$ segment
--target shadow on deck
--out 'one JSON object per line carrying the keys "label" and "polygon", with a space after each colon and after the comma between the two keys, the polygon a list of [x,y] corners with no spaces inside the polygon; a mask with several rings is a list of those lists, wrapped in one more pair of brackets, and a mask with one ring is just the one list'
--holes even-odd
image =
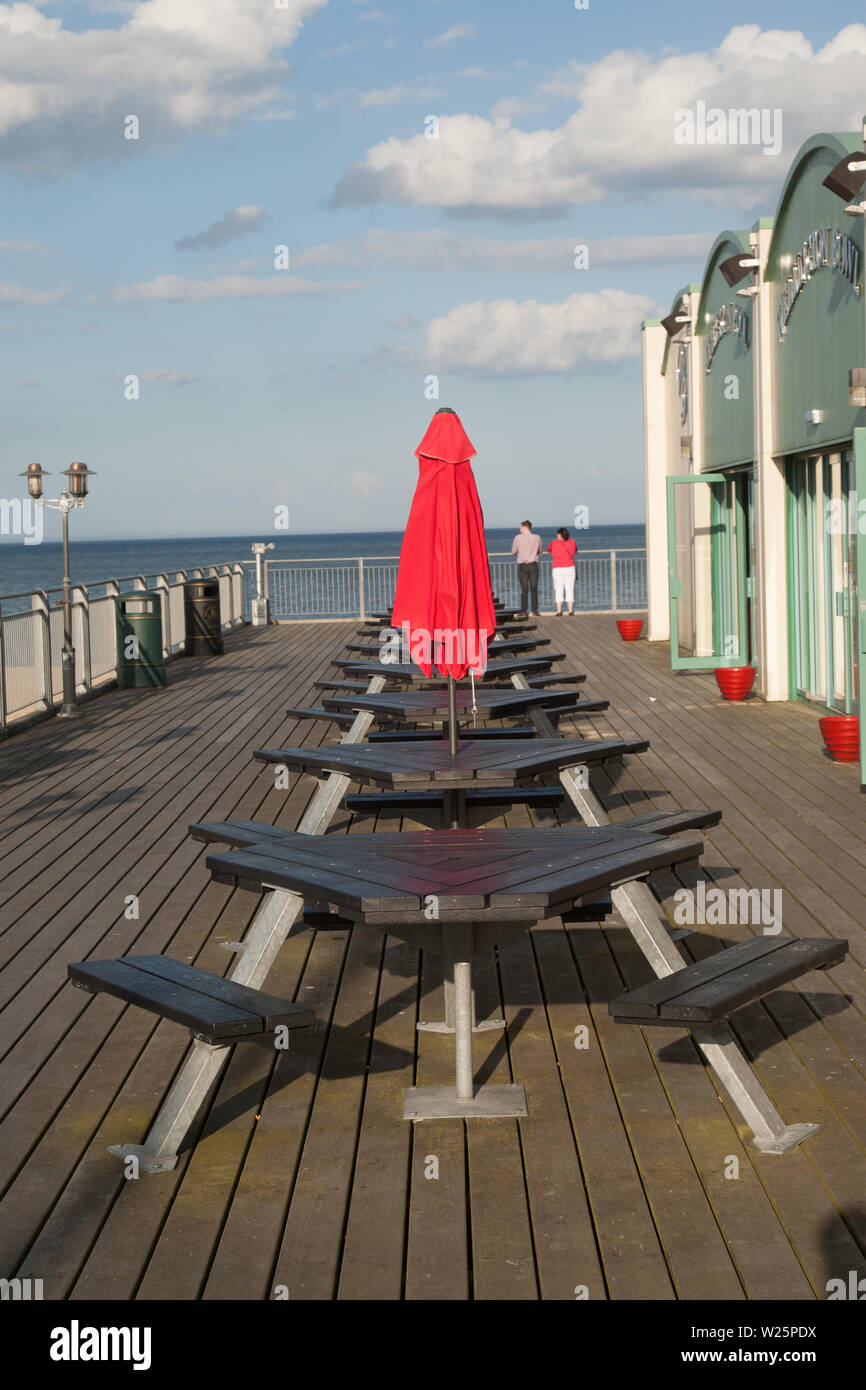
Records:
{"label": "shadow on deck", "polygon": [[[711,675],[672,676],[665,647],[620,643],[610,617],[542,622],[569,657],[564,669],[589,671],[585,698],[610,698],[611,710],[573,726],[589,736],[649,737],[650,751],[592,778],[615,820],[652,808],[722,806],[724,822],[709,834],[701,872],[711,886],[779,890],[785,932],[848,937],[852,951],[842,966],[806,977],[738,1013],[734,1029],[785,1119],[822,1122],[818,1135],[779,1158],[757,1154],[684,1033],[616,1027],[606,1012],[609,998],[649,979],[649,968],[622,923],[538,926],[482,959],[477,980],[481,1016],[504,1008],[509,1032],[476,1035],[477,1077],[526,1085],[529,1119],[408,1124],[400,1118],[403,1088],[450,1081],[453,1043],[414,1025],[443,1007],[437,964],[403,943],[366,930],[291,935],[266,987],[315,1010],[318,1024],[284,1053],[250,1044],[236,1051],[176,1171],[128,1182],[107,1145],[141,1140],[186,1049],[187,1033],[106,996],[84,996],[65,982],[68,961],[158,951],[222,974],[230,961],[222,944],[242,936],[258,900],[212,883],[187,824],[238,817],[295,827],[314,787],[304,776],[277,792],[271,771],[251,759],[256,747],[336,740],[335,726],[288,719],[287,706],[318,703],[312,684],[355,636],[356,625],[326,623],[234,633],[221,659],[172,663],[167,690],[111,692],[87,704],[80,721],[37,725],[2,745],[0,897],[0,1275],[42,1278],[48,1299],[271,1299],[281,1285],[291,1299],[568,1299],[754,1299],[824,1299],[828,1279],[866,1274],[866,931],[866,836],[856,768],[832,764],[822,752],[815,713],[801,706],[721,703]],[[761,927],[725,920],[685,938],[685,951],[700,960],[710,935],[733,945]],[[517,808],[491,825],[556,824],[555,813]],[[374,829],[372,818],[339,813],[330,834]],[[684,881],[655,886],[673,920]],[[389,815],[381,828],[414,827]]]}

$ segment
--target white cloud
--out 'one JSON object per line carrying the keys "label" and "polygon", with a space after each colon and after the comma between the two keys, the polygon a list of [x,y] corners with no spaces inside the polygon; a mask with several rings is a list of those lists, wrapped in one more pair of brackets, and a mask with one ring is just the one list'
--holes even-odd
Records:
{"label": "white cloud", "polygon": [[46,253],[48,249],[38,242],[27,242],[5,241],[0,240],[0,253]]}
{"label": "white cloud", "polygon": [[260,230],[269,215],[264,209],[257,205],[249,205],[233,209],[199,233],[182,237],[174,242],[176,249],[185,250],[213,249],[254,231]]}
{"label": "white cloud", "polygon": [[373,262],[396,264],[419,270],[453,271],[526,272],[550,271],[574,274],[575,246],[588,246],[590,270],[635,266],[691,264],[696,274],[702,266],[716,233],[678,233],[666,236],[596,238],[579,236],[509,240],[464,236],[442,229],[399,231],[375,228],[361,237],[310,247],[295,254],[294,266],[363,265]]}
{"label": "white cloud", "polygon": [[409,88],[400,85],[385,89],[375,89],[361,94],[358,98],[358,105],[362,107],[384,107],[405,99],[410,93]]}
{"label": "white cloud", "polygon": [[658,312],[658,306],[647,296],[609,289],[570,296],[565,302],[542,303],[536,300],[518,302],[513,299],[459,304],[447,314],[432,321],[428,327],[425,359],[432,368],[475,371],[485,374],[561,373],[592,366],[616,363],[639,355],[641,320]]}
{"label": "white cloud", "polygon": [[384,486],[384,478],[379,475],[363,471],[356,471],[351,474],[350,481],[350,490],[354,495],[365,498],[373,495]]}
{"label": "white cloud", "polygon": [[[139,373],[140,379],[148,383],[152,383],[173,386],[182,386],[194,383],[198,378],[162,368],[158,369],[149,369]],[[127,374],[121,371],[114,373],[114,380],[124,380]]]}
{"label": "white cloud", "polygon": [[185,374],[173,372],[167,369],[148,369],[141,375],[146,382],[175,386],[182,386],[194,383],[198,378]]}
{"label": "white cloud", "polygon": [[334,47],[323,52],[320,56],[321,59],[328,59],[332,57],[341,56],[347,53],[358,51],[365,46],[366,40],[361,39]]}
{"label": "white cloud", "polygon": [[475,32],[475,25],[467,23],[461,23],[436,36],[425,40],[425,47],[432,48],[448,45],[462,38],[472,37]]}
{"label": "white cloud", "polygon": [[358,289],[361,285],[352,283],[337,284],[306,281],[296,276],[284,275],[266,278],[253,278],[237,274],[220,276],[209,280],[188,279],[167,273],[147,282],[119,287],[115,292],[115,299],[121,302],[138,301],[189,301],[198,302],[247,298],[266,298],[298,295],[325,296]]}
{"label": "white cloud", "polygon": [[0,283],[0,305],[18,305],[41,306],[58,304],[65,301],[68,295],[68,289],[65,285],[53,290],[38,290],[9,283]]}
{"label": "white cloud", "polygon": [[[816,51],[800,32],[762,31],[757,24],[737,26],[713,50],[655,56],[639,50],[618,50],[593,63],[575,63],[545,86],[546,94],[567,98],[579,107],[559,128],[517,129],[506,115],[492,121],[469,113],[439,118],[439,139],[429,140],[421,133],[407,139],[391,138],[368,149],[363,161],[348,168],[335,191],[336,204],[367,204],[389,199],[416,206],[433,206],[460,211],[492,210],[508,214],[555,213],[574,205],[616,196],[626,205],[640,192],[676,191],[755,208],[782,179],[786,163],[806,136],[817,130],[859,129],[866,40],[866,25],[856,22]],[[694,107],[699,99],[710,107],[781,109],[784,139],[779,158],[764,158],[759,146],[688,146],[674,142],[675,112]]]}
{"label": "white cloud", "polygon": [[385,89],[376,89],[360,94],[357,100],[359,107],[385,107],[407,99],[420,100],[426,100],[446,95],[443,91],[433,86],[416,86],[412,88],[400,85]]}
{"label": "white cloud", "polygon": [[[285,0],[286,9],[267,3],[250,5],[247,0],[141,0],[117,28],[101,27],[78,32],[65,28],[60,18],[46,16],[33,4],[24,1],[0,5],[0,163],[29,179],[57,175],[97,159],[121,159],[179,141],[193,131],[229,129],[245,114],[271,103],[278,94],[288,72],[280,52],[293,42],[304,20],[323,6],[327,0]],[[141,139],[129,142],[123,136],[123,121],[128,114],[138,116]]]}
{"label": "white cloud", "polygon": [[346,99],[354,94],[355,89],[350,87],[346,87],[328,94],[319,94],[314,97],[314,108],[321,109],[327,108],[341,101]]}

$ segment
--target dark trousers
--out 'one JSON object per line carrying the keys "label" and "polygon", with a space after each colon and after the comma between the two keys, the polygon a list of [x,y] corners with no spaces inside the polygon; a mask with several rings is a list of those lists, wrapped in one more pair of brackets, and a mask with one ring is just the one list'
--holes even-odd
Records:
{"label": "dark trousers", "polygon": [[539,571],[537,562],[517,564],[520,586],[521,597],[520,604],[521,612],[538,612],[538,575]]}

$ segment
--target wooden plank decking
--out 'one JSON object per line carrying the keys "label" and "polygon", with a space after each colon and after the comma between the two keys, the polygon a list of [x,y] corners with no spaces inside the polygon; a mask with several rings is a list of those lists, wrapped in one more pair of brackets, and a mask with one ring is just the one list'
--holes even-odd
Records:
{"label": "wooden plank decking", "polygon": [[[317,1026],[283,1054],[253,1042],[237,1049],[200,1124],[199,1140],[172,1173],[127,1181],[108,1144],[142,1139],[184,1053],[187,1033],[106,995],[86,996],[66,983],[67,962],[158,951],[222,974],[258,900],[209,882],[204,847],[186,836],[190,821],[254,818],[294,829],[314,786],[297,776],[286,793],[251,755],[255,748],[336,740],[337,726],[291,720],[286,707],[317,702],[313,684],[356,636],[355,624],[307,624],[234,634],[222,659],[174,663],[167,691],[109,693],[89,705],[78,723],[50,722],[18,734],[0,749],[0,1275],[43,1278],[46,1298],[265,1300],[283,1285],[292,1299],[573,1299],[582,1287],[591,1299],[824,1299],[827,1279],[866,1274],[866,824],[856,769],[830,763],[821,751],[816,713],[801,706],[721,703],[711,675],[672,676],[665,648],[621,643],[608,616],[541,621],[570,672],[588,670],[585,698],[610,698],[609,712],[560,725],[562,733],[651,739],[648,752],[592,776],[616,820],[650,808],[722,806],[724,819],[708,838],[701,874],[717,886],[782,890],[783,929],[798,936],[848,936],[849,959],[738,1013],[734,1027],[786,1120],[822,1121],[820,1134],[780,1158],[756,1153],[684,1033],[616,1026],[606,1001],[651,975],[623,925],[545,923],[484,959],[477,980],[482,1014],[504,1007],[509,1032],[476,1034],[475,1065],[480,1078],[526,1085],[529,1120],[403,1123],[403,1087],[451,1080],[452,1039],[414,1029],[443,1008],[437,961],[375,931],[300,933],[290,938],[265,988],[316,1011]],[[753,935],[758,925],[702,927],[682,943],[691,959]],[[556,824],[554,813],[517,807],[490,825]],[[330,834],[370,830],[372,819],[339,813]],[[680,882],[658,885],[671,914]]]}

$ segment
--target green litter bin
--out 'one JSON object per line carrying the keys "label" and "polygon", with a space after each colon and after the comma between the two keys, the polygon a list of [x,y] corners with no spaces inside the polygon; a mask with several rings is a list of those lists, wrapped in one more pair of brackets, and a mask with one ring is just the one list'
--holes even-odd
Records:
{"label": "green litter bin", "polygon": [[162,630],[161,599],[159,594],[139,591],[134,593],[116,596],[116,610],[118,657],[117,679],[119,688],[147,688],[167,685],[167,679],[162,646]]}

